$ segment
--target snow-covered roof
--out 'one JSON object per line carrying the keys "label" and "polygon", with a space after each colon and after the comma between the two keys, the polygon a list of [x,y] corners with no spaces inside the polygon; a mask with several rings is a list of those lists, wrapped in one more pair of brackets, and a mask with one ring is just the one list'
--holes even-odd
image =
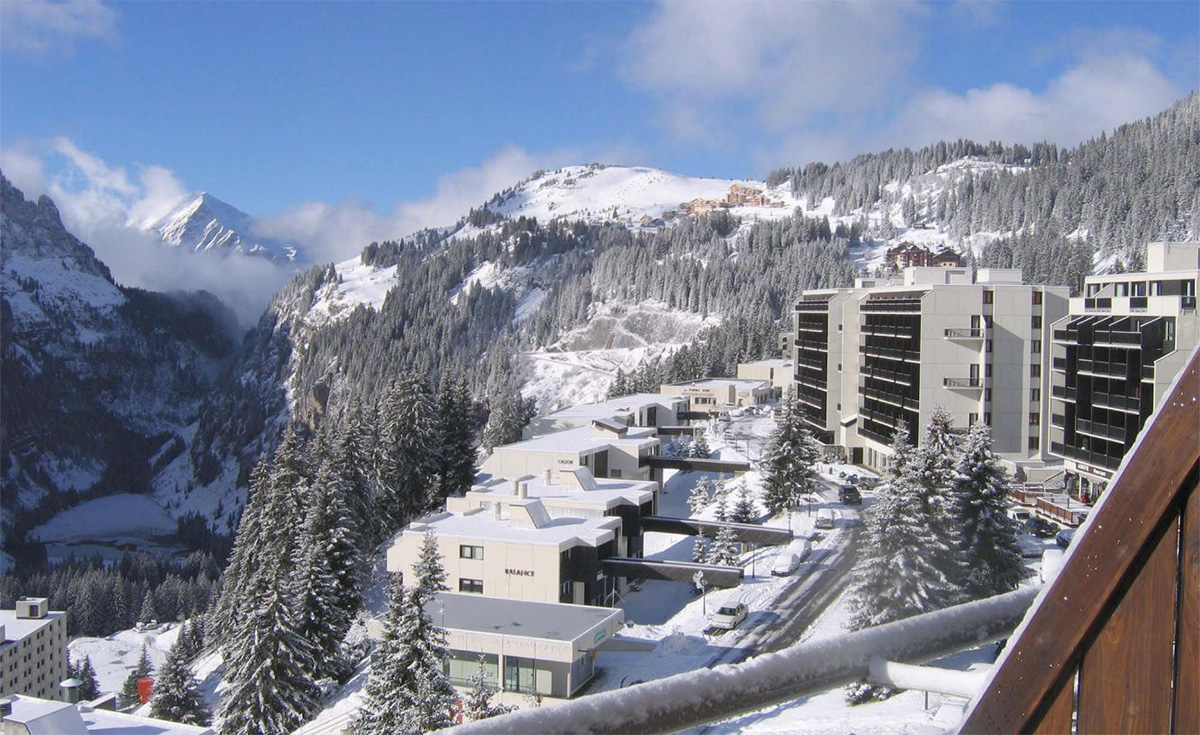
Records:
{"label": "snow-covered roof", "polygon": [[553,433],[511,444],[496,447],[495,452],[572,452],[585,453],[615,445],[643,446],[649,443],[657,443],[656,429],[652,427],[630,427],[623,437],[617,437],[609,433],[599,433],[593,426],[584,426]]}
{"label": "snow-covered roof", "polygon": [[679,396],[675,396],[658,393],[643,393],[611,399],[595,403],[575,405],[563,408],[548,414],[545,418],[580,418],[589,419],[610,417],[630,412],[634,409],[655,405],[670,406],[682,403],[683,399]]}
{"label": "snow-covered roof", "polygon": [[777,358],[775,359],[764,359],[741,364],[745,365],[772,367],[787,367],[792,365],[791,361],[786,359]]}
{"label": "snow-covered roof", "polygon": [[[587,468],[559,469],[560,481],[547,484],[542,476],[527,476],[515,479],[525,484],[527,497],[539,499],[550,506],[567,505],[593,505],[605,509],[624,504],[640,505],[651,500],[658,487],[657,482],[626,479],[591,478],[591,483],[572,481],[564,481],[569,474],[592,476]],[[467,495],[469,500],[514,499],[511,479],[494,479],[486,483],[474,486]]]}
{"label": "snow-covered roof", "polygon": [[769,381],[748,379],[712,378],[704,378],[695,380],[669,384],[678,387],[691,387],[698,388],[719,389],[732,387],[738,390],[770,389]]}
{"label": "snow-covered roof", "polygon": [[426,610],[447,629],[556,641],[572,641],[596,626],[623,617],[623,610],[585,605],[538,602],[489,597],[484,605],[477,594],[440,593],[426,605]]}
{"label": "snow-covered roof", "polygon": [[77,705],[22,695],[11,695],[12,713],[4,717],[4,721],[23,725],[30,735],[211,735],[214,731],[210,728],[181,724],[163,720],[95,708],[82,703]]}
{"label": "snow-covered roof", "polygon": [[46,627],[66,614],[62,612],[47,612],[45,617],[38,619],[18,618],[15,610],[0,610],[0,624],[4,629],[4,641],[17,641],[35,633],[42,628]]}
{"label": "snow-covered roof", "polygon": [[[582,544],[595,547],[614,539],[622,521],[617,517],[597,518],[550,518],[539,499],[508,498],[502,506],[499,520],[494,517],[491,508],[478,508],[463,513],[445,512],[432,515],[411,523],[400,535],[422,535],[431,528],[437,536],[485,541],[518,542],[527,544],[556,546],[563,549]],[[520,517],[517,508],[524,512],[526,518]]]}

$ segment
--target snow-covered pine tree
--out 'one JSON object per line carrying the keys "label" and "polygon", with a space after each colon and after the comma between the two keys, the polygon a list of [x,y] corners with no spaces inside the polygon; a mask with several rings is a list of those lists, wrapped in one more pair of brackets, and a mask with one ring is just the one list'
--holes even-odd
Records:
{"label": "snow-covered pine tree", "polygon": [[967,594],[972,600],[1012,591],[1018,586],[1024,573],[1016,523],[1008,514],[1009,482],[993,453],[990,427],[979,422],[971,427],[956,467],[953,502],[954,516],[960,528],[960,542],[968,571],[966,580]]}
{"label": "snow-covered pine tree", "polygon": [[631,394],[627,377],[622,367],[618,367],[613,382],[611,383],[607,392],[607,397],[611,399],[629,395]]}
{"label": "snow-covered pine tree", "polygon": [[488,679],[484,656],[480,656],[477,669],[471,678],[471,688],[463,704],[463,716],[466,721],[477,721],[508,713],[513,708],[493,703],[493,699],[498,691],[497,687],[491,684]]}
{"label": "snow-covered pine tree", "polygon": [[693,537],[693,548],[692,561],[696,563],[707,563],[710,553],[710,548],[703,529],[698,534]]}
{"label": "snow-covered pine tree", "polygon": [[446,582],[448,577],[443,564],[437,537],[432,529],[427,529],[424,535],[417,563],[413,567],[415,578],[412,583],[426,591],[430,597],[440,592],[450,590]]}
{"label": "snow-covered pine tree", "polygon": [[381,529],[375,514],[375,500],[378,493],[373,469],[376,465],[370,431],[365,427],[362,405],[356,400],[350,404],[332,455],[332,459],[342,480],[346,483],[346,505],[351,518],[358,525],[360,548],[364,559],[372,552],[380,539]]}
{"label": "snow-covered pine tree", "polygon": [[75,675],[81,682],[79,690],[80,697],[82,701],[90,701],[96,699],[100,694],[99,686],[95,669],[90,660],[90,656],[86,655],[78,667],[78,671]]}
{"label": "snow-covered pine tree", "polygon": [[436,467],[434,463],[437,440],[437,421],[433,404],[421,379],[412,373],[404,373],[391,387],[384,398],[381,412],[382,432],[378,452],[379,458],[378,469],[381,492],[377,504],[377,513],[384,522],[384,536],[390,534],[410,520],[431,510],[436,489],[435,482]]}
{"label": "snow-covered pine tree", "polygon": [[150,676],[154,671],[148,652],[147,644],[143,641],[140,658],[138,662],[128,675],[118,695],[119,704],[122,709],[135,706],[139,701],[138,680],[143,677]]}
{"label": "snow-covered pine tree", "polygon": [[896,479],[901,475],[908,461],[912,458],[913,448],[910,433],[906,424],[902,423],[900,427],[893,435],[890,447],[891,454],[887,461],[887,475],[889,479]]}
{"label": "snow-covered pine tree", "polygon": [[298,604],[299,632],[311,644],[314,669],[310,672],[313,679],[340,679],[349,672],[340,654],[341,643],[358,608],[363,564],[359,557],[359,543],[344,502],[346,483],[327,456],[310,493],[308,510],[296,555],[294,586]]}
{"label": "snow-covered pine tree", "polygon": [[186,642],[180,636],[169,651],[155,683],[151,700],[151,716],[156,718],[184,724],[206,726],[210,723],[211,717],[198,684],[190,669]]}
{"label": "snow-covered pine tree", "polygon": [[694,439],[689,445],[689,456],[695,458],[710,458],[711,452],[706,439],[706,432],[701,431],[695,435]]}
{"label": "snow-covered pine tree", "polygon": [[817,482],[815,465],[820,456],[820,448],[815,439],[803,424],[801,415],[795,406],[790,388],[781,404],[776,428],[767,447],[763,464],[763,501],[771,515],[778,515],[797,504],[801,496],[815,491]]}
{"label": "snow-covered pine tree", "polygon": [[221,578],[221,591],[212,613],[216,628],[220,630],[230,630],[235,612],[244,608],[242,595],[252,571],[260,565],[263,546],[260,516],[270,494],[270,465],[264,456],[251,471],[247,501],[236,530],[234,545],[229,564]]}
{"label": "snow-covered pine tree", "polygon": [[958,600],[958,589],[946,575],[940,560],[956,554],[946,539],[933,529],[923,501],[925,490],[913,469],[915,462],[907,465],[900,475],[880,489],[877,501],[865,514],[863,544],[851,578],[850,598],[852,613],[851,628],[855,630],[886,623],[942,608]]}
{"label": "snow-covered pine tree", "polygon": [[154,599],[154,590],[147,589],[142,602],[138,619],[139,623],[147,624],[152,622],[156,622],[159,618]]}
{"label": "snow-covered pine tree", "polygon": [[950,553],[940,554],[933,558],[958,594],[951,601],[961,601],[965,595],[964,590],[968,571],[961,541],[961,529],[954,515],[953,487],[959,451],[959,440],[951,431],[951,415],[940,406],[934,409],[926,426],[922,442],[904,462],[904,474],[910,477],[919,493],[915,499],[929,534],[949,545]]}
{"label": "snow-covered pine tree", "polygon": [[449,496],[460,496],[469,490],[474,479],[476,454],[474,442],[474,432],[470,415],[470,398],[465,386],[465,381],[454,372],[449,371],[443,375],[437,403],[438,442],[436,454],[439,503]]}
{"label": "snow-covered pine tree", "polygon": [[690,492],[687,502],[693,516],[697,516],[713,501],[712,492],[712,484],[707,474],[701,473],[695,484]]}
{"label": "snow-covered pine tree", "polygon": [[758,516],[758,512],[750,495],[749,487],[746,483],[742,482],[739,489],[738,498],[730,514],[730,518],[733,522],[740,523],[753,523]]}
{"label": "snow-covered pine tree", "polygon": [[403,735],[429,732],[451,724],[451,710],[457,695],[442,671],[445,654],[445,631],[434,625],[425,608],[432,598],[429,591],[419,586],[405,588],[398,574],[393,574],[389,584],[389,596],[382,637],[372,653],[371,673],[364,688],[363,702],[354,725],[355,735]]}
{"label": "snow-covered pine tree", "polygon": [[737,549],[737,543],[733,529],[727,524],[729,520],[724,496],[717,499],[716,519],[721,525],[708,552],[707,563],[727,565],[736,565],[740,559]]}

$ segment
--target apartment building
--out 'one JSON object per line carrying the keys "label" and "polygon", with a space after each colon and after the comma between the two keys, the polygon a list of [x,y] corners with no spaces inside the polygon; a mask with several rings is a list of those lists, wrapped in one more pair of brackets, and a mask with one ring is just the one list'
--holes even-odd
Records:
{"label": "apartment building", "polygon": [[596,420],[613,419],[629,427],[652,427],[675,426],[683,423],[679,416],[687,408],[687,399],[682,396],[656,393],[630,395],[589,404],[580,404],[560,409],[546,415],[533,418],[524,431],[524,438],[528,439],[573,428],[591,425]]}
{"label": "apartment building", "polygon": [[595,477],[652,480],[652,470],[646,463],[646,458],[659,455],[661,442],[654,427],[632,427],[612,418],[591,419],[589,424],[497,447],[481,466],[481,472],[492,477],[521,477],[527,475],[541,475],[548,469],[556,481],[561,471],[586,466]]}
{"label": "apartment building", "polygon": [[605,573],[602,562],[605,558],[625,556],[626,551],[621,516],[579,517],[552,517],[544,500],[528,497],[523,483],[517,497],[502,498],[459,512],[449,511],[433,514],[410,524],[398,534],[387,552],[387,568],[411,580],[427,530],[435,534],[452,591],[510,599],[609,606],[614,603],[618,579]]}
{"label": "apartment building", "polygon": [[737,368],[737,379],[742,380],[767,382],[772,386],[774,397],[779,398],[793,382],[792,362],[787,359],[765,359],[746,363],[740,363]]}
{"label": "apartment building", "polygon": [[901,278],[858,279],[854,288],[806,291],[795,306],[793,359],[796,397],[806,423],[821,441],[853,461],[881,469],[895,432],[903,426],[916,438],[937,406],[949,410],[954,426],[964,428],[981,421],[991,425],[996,453],[1013,462],[1040,462],[1046,454],[1047,431],[1043,416],[1049,388],[1045,359],[1052,322],[1067,313],[1067,288],[1023,285],[1019,269],[981,269],[974,281],[968,268],[917,267],[905,269]]}
{"label": "apartment building", "polygon": [[660,388],[661,393],[669,395],[683,396],[688,399],[689,410],[695,412],[708,412],[714,414],[731,409],[767,403],[774,393],[769,381],[720,378],[705,378],[673,384],[663,384]]}
{"label": "apartment building", "polygon": [[61,682],[67,678],[67,657],[66,612],[48,610],[48,598],[23,598],[17,600],[15,610],[0,610],[0,696],[17,694],[44,699],[52,699],[59,696]]}
{"label": "apartment building", "polygon": [[1197,315],[1197,287],[1200,280],[1200,243],[1155,242],[1147,245],[1146,271],[1087,277],[1083,296],[1070,300],[1069,314],[1053,323],[1051,375],[1050,452],[1063,459],[1069,474],[1069,488],[1090,500],[1104,489],[1146,422],[1197,345],[1200,321]]}

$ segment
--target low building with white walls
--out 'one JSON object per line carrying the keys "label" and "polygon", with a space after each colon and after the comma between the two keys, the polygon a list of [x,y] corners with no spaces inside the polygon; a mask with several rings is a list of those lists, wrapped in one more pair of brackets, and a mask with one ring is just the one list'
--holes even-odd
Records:
{"label": "low building with white walls", "polygon": [[793,345],[797,400],[805,422],[823,443],[854,462],[880,469],[889,454],[892,437],[899,428],[907,427],[915,443],[936,406],[945,408],[959,430],[979,421],[991,426],[996,453],[1013,464],[1045,465],[1048,455],[1046,409],[1049,392],[1048,359],[1052,323],[1067,313],[1067,288],[1023,284],[1019,269],[980,269],[973,280],[969,268],[917,267],[906,269],[900,278],[858,279],[853,289],[806,290],[795,306]]}
{"label": "low building with white walls", "polygon": [[547,470],[551,471],[553,479],[557,481],[559,472],[580,467],[587,467],[595,477],[647,480],[655,479],[645,459],[659,454],[661,442],[654,427],[630,427],[610,417],[591,420],[585,425],[494,448],[491,455],[482,462],[481,473],[489,476],[510,478],[542,474]]}
{"label": "low building with white walls", "polygon": [[590,426],[594,420],[612,419],[631,427],[653,427],[674,426],[683,423],[678,415],[686,409],[687,401],[684,397],[650,393],[630,395],[589,404],[580,404],[560,409],[546,415],[533,418],[524,431],[524,438],[531,438],[578,427]]}
{"label": "low building with white walls", "polygon": [[778,399],[791,386],[794,379],[792,361],[788,359],[764,359],[747,363],[739,363],[737,369],[737,378],[741,380],[761,381],[770,383]]}
{"label": "low building with white walls", "polygon": [[451,591],[497,598],[610,606],[616,601],[618,579],[605,573],[602,560],[626,555],[621,516],[582,517],[552,517],[544,500],[523,496],[496,499],[461,512],[446,511],[428,516],[410,524],[396,536],[386,555],[387,570],[402,573],[409,584],[427,531],[432,531],[437,540]]}
{"label": "low building with white walls", "polygon": [[20,695],[0,698],[0,719],[3,735],[213,735],[214,729],[207,727],[181,724],[159,719],[118,712],[84,703],[72,703]]}
{"label": "low building with white walls", "polygon": [[50,611],[47,598],[20,598],[14,610],[0,610],[0,696],[17,694],[51,700],[60,696],[60,683],[67,678],[67,647],[66,612]]}
{"label": "low building with white walls", "polygon": [[773,388],[770,382],[765,380],[750,380],[723,378],[706,378],[672,384],[664,384],[659,388],[662,394],[684,396],[689,400],[688,410],[692,412],[706,412],[714,415],[731,409],[763,404],[771,400],[773,393]]}
{"label": "low building with white walls", "polygon": [[[530,697],[540,700],[560,700],[572,697],[594,677],[597,650],[621,630],[625,616],[620,609],[502,599],[489,600],[484,605],[473,595],[441,592],[426,605],[426,612],[435,623],[447,631],[448,656],[445,671],[452,684],[464,693],[469,691],[481,657],[487,682],[499,690],[501,704],[525,704]],[[376,619],[368,626],[372,636],[379,637],[382,632],[382,623]]]}

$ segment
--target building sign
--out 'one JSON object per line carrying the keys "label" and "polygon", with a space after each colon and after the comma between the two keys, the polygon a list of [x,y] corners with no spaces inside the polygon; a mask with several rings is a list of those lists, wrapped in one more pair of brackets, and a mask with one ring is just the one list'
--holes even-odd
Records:
{"label": "building sign", "polygon": [[561,465],[572,465],[576,464],[576,460],[570,459],[557,459],[557,463]]}
{"label": "building sign", "polygon": [[505,573],[512,576],[533,577],[535,573],[531,570],[526,570],[510,568],[506,568]]}
{"label": "building sign", "polygon": [[606,637],[607,631],[605,630],[600,630],[595,634],[594,639],[594,644],[598,644]]}

